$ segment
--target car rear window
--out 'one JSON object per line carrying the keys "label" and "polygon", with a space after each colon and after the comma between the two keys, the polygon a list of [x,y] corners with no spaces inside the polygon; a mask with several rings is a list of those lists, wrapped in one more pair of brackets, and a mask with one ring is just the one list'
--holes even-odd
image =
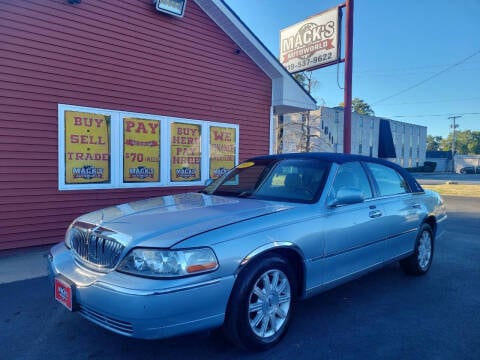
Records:
{"label": "car rear window", "polygon": [[374,163],[367,163],[367,166],[370,170],[375,180],[378,187],[379,192],[381,196],[386,196],[399,194],[406,193],[410,192],[409,186],[404,178],[395,170],[389,167],[380,164]]}

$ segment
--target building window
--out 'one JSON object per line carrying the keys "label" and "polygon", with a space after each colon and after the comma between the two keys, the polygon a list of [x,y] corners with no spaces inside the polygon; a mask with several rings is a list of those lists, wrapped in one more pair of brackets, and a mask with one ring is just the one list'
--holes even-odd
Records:
{"label": "building window", "polygon": [[210,126],[210,139],[209,143],[210,147],[209,156],[209,178],[214,179],[218,178],[235,165],[237,153],[237,129],[234,127]]}
{"label": "building window", "polygon": [[59,137],[63,144],[63,150],[59,157],[63,160],[64,170],[62,178],[62,182],[66,185],[73,184],[77,184],[81,185],[86,184],[103,184],[110,185],[112,180],[111,175],[111,113],[107,112],[93,111],[88,112],[71,110],[64,112],[62,124],[63,130]]}
{"label": "building window", "polygon": [[174,118],[149,114],[128,113],[120,111],[72,106],[60,104],[58,108],[59,150],[59,167],[58,178],[60,190],[106,189],[162,186],[201,185],[209,178],[217,178],[238,163],[239,126],[233,124]]}
{"label": "building window", "polygon": [[135,183],[160,182],[160,141],[160,121],[156,120],[128,117],[123,117],[123,130],[122,134],[123,150],[123,183]]}
{"label": "building window", "polygon": [[202,128],[200,124],[194,124],[182,122],[172,122],[170,125],[170,144],[171,148],[170,165],[170,181],[172,182],[201,181],[201,162],[202,158],[201,147],[201,132]]}

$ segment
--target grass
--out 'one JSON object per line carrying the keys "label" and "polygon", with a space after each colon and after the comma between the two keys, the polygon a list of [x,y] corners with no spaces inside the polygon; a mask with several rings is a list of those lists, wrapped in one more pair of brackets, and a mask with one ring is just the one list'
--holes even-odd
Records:
{"label": "grass", "polygon": [[436,185],[422,185],[423,188],[432,190],[437,192],[442,195],[463,196],[476,197],[480,197],[480,185],[461,184],[447,183],[446,184]]}

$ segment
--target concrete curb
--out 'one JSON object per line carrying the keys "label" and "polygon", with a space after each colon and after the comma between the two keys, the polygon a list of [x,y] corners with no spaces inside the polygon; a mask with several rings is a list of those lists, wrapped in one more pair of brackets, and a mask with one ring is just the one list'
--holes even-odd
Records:
{"label": "concrete curb", "polygon": [[48,268],[48,261],[47,256],[52,245],[36,247],[29,248],[0,251],[0,285],[3,284],[26,280],[41,277],[47,276],[49,271]]}

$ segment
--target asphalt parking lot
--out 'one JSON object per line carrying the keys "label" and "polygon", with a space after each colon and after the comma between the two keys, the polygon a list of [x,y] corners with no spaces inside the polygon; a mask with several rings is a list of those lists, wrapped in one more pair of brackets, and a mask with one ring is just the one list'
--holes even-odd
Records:
{"label": "asphalt parking lot", "polygon": [[480,311],[480,214],[480,198],[456,197],[445,197],[449,214],[446,233],[437,241],[433,266],[427,276],[415,278],[404,275],[396,263],[353,282],[299,303],[289,332],[278,346],[264,353],[250,354],[234,348],[216,331],[157,341],[145,341],[126,338],[109,332],[83,319],[77,314],[72,314],[53,300],[53,292],[46,277],[0,285],[0,339],[2,358],[7,359],[185,359],[290,359],[294,357],[308,359],[480,359],[480,323],[477,318]]}

